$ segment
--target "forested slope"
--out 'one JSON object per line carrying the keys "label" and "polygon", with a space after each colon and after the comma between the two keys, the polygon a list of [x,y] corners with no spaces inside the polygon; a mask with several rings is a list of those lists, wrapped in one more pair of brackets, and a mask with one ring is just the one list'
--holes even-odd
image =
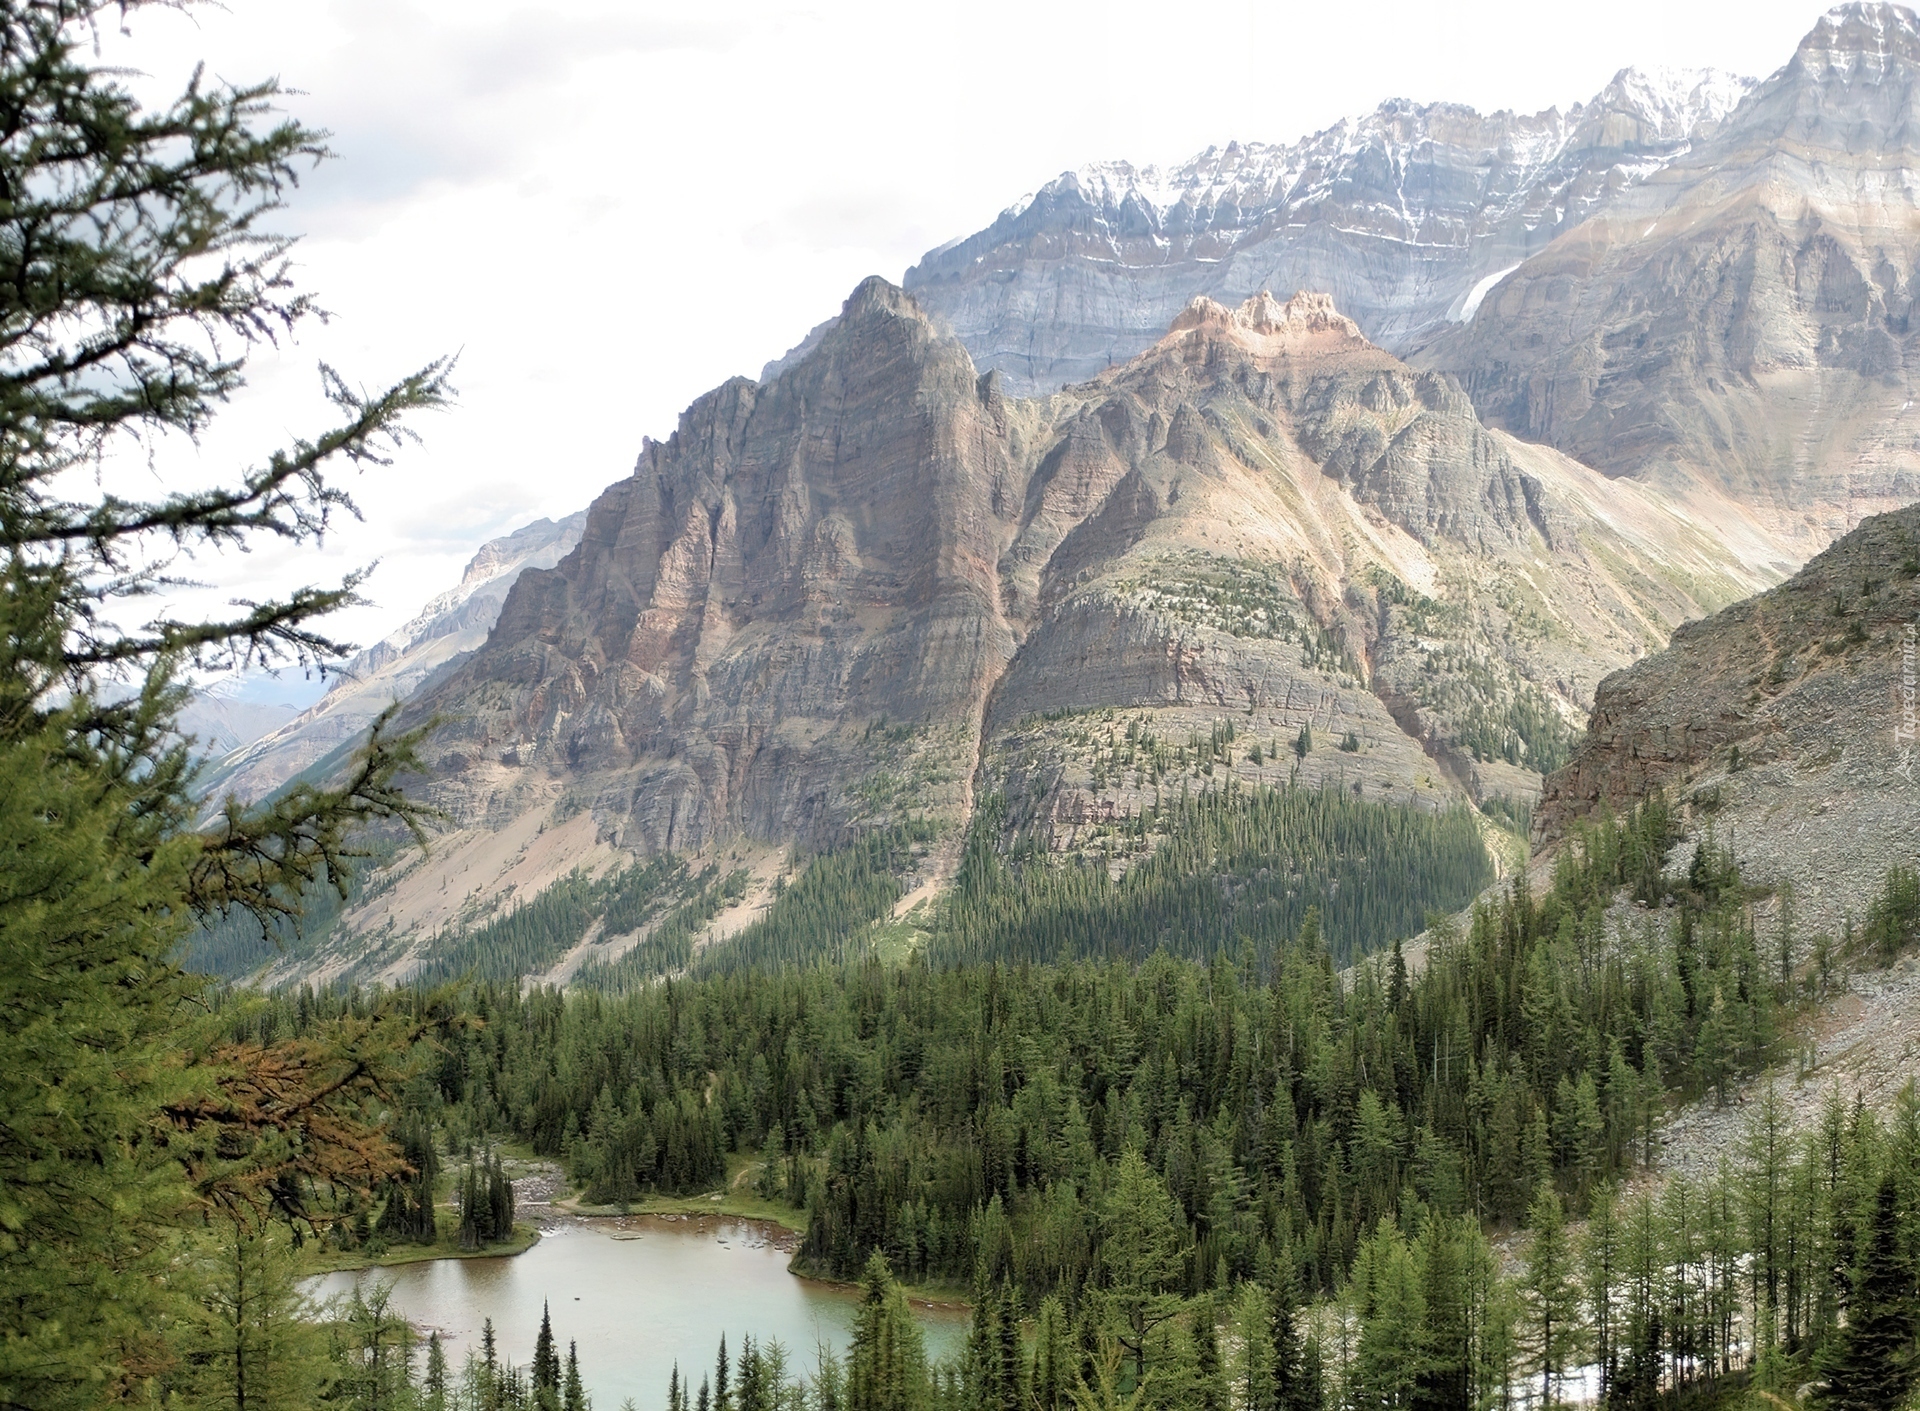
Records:
{"label": "forested slope", "polygon": [[[1756,1338],[1765,1376],[1836,1366],[1857,1351],[1844,1310],[1856,1286],[1904,1235],[1920,1163],[1920,1105],[1906,1099],[1890,1124],[1836,1104],[1813,1141],[1795,1140],[1772,1099],[1762,1104],[1736,1162],[1714,1176],[1617,1193],[1647,1163],[1657,1121],[1673,1098],[1715,1094],[1770,1061],[1818,977],[1753,928],[1752,894],[1724,853],[1699,847],[1672,859],[1678,821],[1657,799],[1627,818],[1584,827],[1538,898],[1517,884],[1436,933],[1425,966],[1411,973],[1395,950],[1341,977],[1316,910],[1268,944],[1246,935],[1196,960],[1160,951],[1057,961],[885,962],[851,953],[812,965],[710,967],[612,996],[479,985],[467,993],[477,1025],[438,1048],[408,1098],[410,1122],[435,1124],[462,1148],[504,1135],[563,1162],[590,1202],[712,1189],[744,1161],[759,1192],[805,1211],[801,1269],[850,1280],[878,1253],[900,1278],[972,1292],[987,1332],[1036,1320],[1038,1342],[993,1376],[1036,1382],[1057,1336],[1091,1377],[1102,1345],[1124,1355],[1114,1375],[1155,1407],[1197,1408],[1207,1375],[1191,1344],[1218,1320],[1298,1315],[1290,1357],[1347,1405],[1441,1406],[1503,1395],[1510,1378],[1596,1362],[1626,1404],[1746,1374]],[[883,912],[894,894],[879,884],[896,836],[794,885],[796,918],[852,896],[856,911]],[[1904,874],[1873,904],[1863,961],[1899,951],[1920,921]],[[252,1020],[269,1040],[360,1002],[342,994],[274,1000]],[[1524,1222],[1526,1268],[1503,1274],[1487,1237]],[[978,1366],[943,1391],[956,1411],[988,1407]],[[1071,1379],[1043,1405],[1066,1406]],[[1562,1222],[1586,1217],[1578,1244]]]}

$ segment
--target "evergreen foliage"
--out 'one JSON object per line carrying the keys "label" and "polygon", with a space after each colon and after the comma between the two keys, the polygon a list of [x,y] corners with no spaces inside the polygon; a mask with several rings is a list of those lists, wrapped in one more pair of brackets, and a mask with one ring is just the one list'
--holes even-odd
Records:
{"label": "evergreen foliage", "polygon": [[1867,954],[1880,964],[1889,964],[1904,951],[1920,944],[1920,872],[1911,867],[1897,865],[1890,870],[1881,892],[1873,901],[1861,930],[1860,939]]}
{"label": "evergreen foliage", "polygon": [[441,1165],[431,1125],[415,1112],[409,1112],[394,1127],[406,1168],[383,1185],[384,1203],[376,1231],[388,1241],[432,1244],[438,1236],[433,1199]]}
{"label": "evergreen foliage", "polygon": [[1458,910],[1493,880],[1491,865],[1470,814],[1463,809],[1437,813],[1366,802],[1345,789],[1230,787],[1177,798],[1134,819],[1132,831],[1141,844],[1164,833],[1152,852],[1114,881],[1104,861],[1061,864],[1034,842],[1020,840],[1004,855],[996,845],[1005,820],[1003,808],[991,800],[976,820],[951,898],[936,922],[929,953],[936,963],[1053,962],[1085,957],[1145,958],[1160,949],[1198,959],[1233,949],[1245,937],[1267,956],[1302,929],[1311,910],[1338,965],[1423,928],[1429,913]]}
{"label": "evergreen foliage", "polygon": [[511,1181],[506,1177],[497,1153],[490,1154],[484,1163],[469,1162],[464,1171],[458,1194],[459,1223],[458,1240],[462,1248],[472,1250],[503,1242],[511,1237],[514,1223],[515,1201]]}
{"label": "evergreen foliage", "polygon": [[[321,134],[276,116],[277,84],[228,85],[199,76],[173,101],[143,107],[126,76],[92,56],[94,29],[148,6],[80,0],[20,0],[0,11],[0,86],[8,114],[0,155],[0,799],[0,1357],[0,1403],[43,1411],[180,1396],[208,1405],[312,1404],[283,1359],[287,1304],[272,1223],[328,1224],[338,1195],[364,1199],[402,1163],[376,1122],[419,1016],[362,1017],[278,1046],[226,1042],[207,984],[176,965],[192,927],[239,911],[268,926],[295,917],[310,886],[346,887],[370,822],[417,832],[426,818],[397,789],[420,736],[394,736],[387,716],[335,782],[300,783],[258,809],[227,802],[207,827],[178,720],[187,670],[281,663],[322,666],[347,650],[320,632],[320,618],[354,601],[358,577],[191,621],[152,608],[174,586],[182,553],[257,543],[308,544],[352,504],[331,477],[336,466],[382,464],[408,413],[445,403],[445,368],[438,364],[370,396],[322,369],[331,426],[216,485],[134,499],[102,489],[97,467],[201,431],[243,382],[251,348],[301,328],[317,309],[288,272],[289,242],[264,228],[301,168],[324,155]],[[212,1372],[209,1348],[233,1338],[233,1377]]]}
{"label": "evergreen foliage", "polygon": [[727,973],[747,966],[770,967],[823,962],[835,965],[864,954],[860,944],[868,924],[890,914],[902,891],[897,876],[906,869],[913,846],[931,836],[926,826],[873,830],[847,846],[824,853],[807,864],[793,883],[781,889],[765,916],[726,942],[707,948],[694,969],[697,974]]}
{"label": "evergreen foliage", "polygon": [[419,977],[424,980],[463,978],[506,980],[547,969],[588,936],[589,929],[598,921],[601,935],[611,938],[640,928],[685,880],[685,863],[665,856],[595,879],[577,870],[501,916],[474,927],[457,929],[434,939]]}
{"label": "evergreen foliage", "polygon": [[740,868],[721,876],[717,866],[711,864],[693,879],[691,893],[655,925],[642,940],[613,961],[594,960],[583,966],[576,980],[580,985],[619,991],[638,985],[650,984],[662,976],[683,972],[693,963],[693,939],[722,909],[744,897],[749,873]]}

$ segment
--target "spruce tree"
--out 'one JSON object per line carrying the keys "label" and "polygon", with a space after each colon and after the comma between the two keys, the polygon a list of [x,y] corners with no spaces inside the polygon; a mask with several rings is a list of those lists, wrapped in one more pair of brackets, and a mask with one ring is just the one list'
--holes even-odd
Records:
{"label": "spruce tree", "polygon": [[923,1338],[917,1323],[883,1256],[876,1250],[869,1257],[861,1278],[861,1302],[856,1314],[846,1365],[846,1411],[925,1411],[930,1386]]}
{"label": "spruce tree", "polygon": [[997,1338],[997,1376],[1000,1411],[1025,1411],[1028,1397],[1020,1344],[1020,1323],[1010,1282],[1003,1282],[1000,1288],[995,1315]]}
{"label": "spruce tree", "polygon": [[1531,1331],[1531,1341],[1542,1386],[1542,1405],[1555,1406],[1555,1383],[1573,1356],[1579,1341],[1578,1315],[1580,1296],[1571,1247],[1559,1194],[1549,1187],[1542,1190],[1533,1203],[1529,1220],[1533,1232],[1527,1251],[1522,1285]]}
{"label": "spruce tree", "polygon": [[566,1395],[561,1403],[564,1411],[589,1411],[588,1390],[580,1378],[580,1345],[569,1339],[566,1348]]}
{"label": "spruce tree", "polygon": [[450,1392],[447,1360],[444,1346],[437,1331],[430,1332],[423,1402],[424,1411],[446,1411]]}
{"label": "spruce tree", "polygon": [[1879,1184],[1847,1311],[1847,1320],[1823,1366],[1827,1378],[1820,1395],[1820,1405],[1851,1411],[1894,1411],[1903,1405],[1915,1382],[1916,1296],[1914,1274],[1903,1247],[1898,1186],[1890,1173]]}
{"label": "spruce tree", "polygon": [[1273,1411],[1319,1411],[1318,1376],[1300,1327],[1298,1287],[1289,1261],[1284,1261],[1282,1273],[1270,1295],[1270,1361]]}
{"label": "spruce tree", "polygon": [[532,1386],[536,1395],[557,1393],[560,1385],[561,1367],[551,1323],[549,1306],[543,1302],[542,1317],[536,1340],[531,1369]]}
{"label": "spruce tree", "polygon": [[1216,1309],[1211,1296],[1200,1300],[1195,1304],[1192,1315],[1196,1393],[1195,1404],[1196,1411],[1227,1411],[1226,1385],[1219,1346]]}

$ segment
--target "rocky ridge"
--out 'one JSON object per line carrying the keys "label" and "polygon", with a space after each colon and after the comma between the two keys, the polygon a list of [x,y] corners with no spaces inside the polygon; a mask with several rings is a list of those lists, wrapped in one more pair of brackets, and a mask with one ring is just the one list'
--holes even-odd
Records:
{"label": "rocky ridge", "polygon": [[1920,263],[1920,127],[1914,112],[1920,21],[1910,8],[1876,1],[1833,8],[1767,80],[1626,71],[1590,102],[1529,116],[1396,101],[1292,145],[1228,144],[1165,172],[1109,162],[1067,173],[1004,212],[987,230],[927,254],[905,281],[1012,390],[1046,392],[1093,376],[1141,352],[1195,294],[1233,303],[1257,291],[1329,290],[1369,338],[1418,366],[1454,375],[1486,425],[1559,450],[1607,474],[1650,480],[1681,501],[1698,491],[1744,504],[1786,552],[1768,566],[1782,575],[1863,518],[1920,499],[1920,426],[1914,409],[1913,272]]}
{"label": "rocky ridge", "polygon": [[1456,373],[1489,423],[1558,448],[1607,473],[1658,480],[1678,492],[1708,483],[1753,507],[1803,558],[1866,516],[1920,499],[1920,424],[1914,411],[1914,274],[1920,246],[1920,16],[1895,4],[1846,4],[1822,17],[1789,62],[1693,144],[1528,258],[1486,294],[1470,324],[1429,341],[1413,361]]}
{"label": "rocky ridge", "polygon": [[259,799],[360,740],[382,709],[417,692],[435,674],[484,643],[513,583],[527,568],[551,566],[576,544],[586,515],[582,511],[556,522],[542,518],[482,545],[467,565],[458,584],[433,598],[405,625],[342,664],[323,698],[289,720],[282,714],[271,729],[255,732],[211,766],[204,788],[211,800],[232,793],[244,800]]}
{"label": "rocky ridge", "polygon": [[1753,81],[1720,73],[1626,70],[1590,100],[1563,111],[1481,114],[1459,104],[1392,101],[1291,144],[1229,143],[1167,170],[1108,161],[1063,174],[1007,209],[987,230],[929,253],[903,280],[924,306],[946,316],[981,368],[1000,371],[1011,391],[1043,392],[1090,377],[1150,347],[1181,308],[1196,294],[1234,303],[1262,290],[1327,290],[1377,344],[1400,351],[1473,312],[1489,283],[1686,151],[1732,111]]}
{"label": "rocky ridge", "polygon": [[877,279],[862,284],[813,346],[766,383],[735,379],[698,400],[589,511],[577,549],[516,581],[487,644],[424,690],[410,709],[454,718],[433,745],[437,796],[466,828],[420,875],[419,887],[486,892],[493,851],[531,848],[551,822],[596,857],[818,847],[874,824],[925,817],[955,846],[980,797],[1004,797],[1007,822],[1061,849],[1113,849],[1113,825],[1166,793],[1243,782],[1335,783],[1383,801],[1427,808],[1504,795],[1525,799],[1600,675],[1660,645],[1674,626],[1768,581],[1743,561],[1754,530],[1730,502],[1705,523],[1650,488],[1614,485],[1564,457],[1485,428],[1452,378],[1414,369],[1373,344],[1323,295],[1191,303],[1150,351],[1090,383],[1047,398],[1013,399],[911,295]]}
{"label": "rocky ridge", "polygon": [[1536,823],[1538,840],[1552,844],[1601,809],[1620,812],[1657,789],[1681,806],[1695,839],[1711,835],[1732,848],[1748,879],[1777,894],[1790,885],[1804,928],[1838,934],[1881,886],[1890,867],[1920,858],[1920,760],[1915,753],[1912,708],[1916,635],[1920,630],[1920,506],[1867,519],[1787,582],[1675,631],[1669,648],[1601,681],[1586,735],[1568,766],[1548,778]]}

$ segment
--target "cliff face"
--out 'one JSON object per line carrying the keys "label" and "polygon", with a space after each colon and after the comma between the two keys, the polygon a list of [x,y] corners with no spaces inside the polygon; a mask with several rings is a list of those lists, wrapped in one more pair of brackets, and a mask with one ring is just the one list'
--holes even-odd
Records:
{"label": "cliff face", "polygon": [[1853,3],[1824,16],[1785,67],[1757,88],[1716,130],[1520,265],[1487,293],[1470,325],[1431,342],[1415,361],[1456,372],[1486,419],[1525,438],[1549,443],[1610,474],[1712,484],[1744,500],[1809,554],[1862,518],[1920,499],[1920,424],[1913,411],[1913,272],[1920,257],[1920,99],[1920,18],[1898,6]]}
{"label": "cliff face", "polygon": [[938,723],[943,735],[918,742],[913,755],[938,759],[943,781],[930,807],[962,807],[972,762],[961,737],[1014,648],[995,569],[1024,490],[1016,420],[991,380],[979,379],[959,344],[942,338],[899,290],[870,279],[808,358],[770,385],[734,380],[693,404],[668,442],[647,444],[633,473],[591,507],[580,549],[551,571],[526,575],[512,595],[486,649],[435,696],[469,717],[448,765],[468,766],[484,758],[596,782],[593,802],[625,843],[647,850],[692,849],[736,828],[767,839],[812,837],[843,816],[843,789],[861,773],[875,722]]}
{"label": "cliff face", "polygon": [[1197,294],[1234,304],[1262,290],[1326,290],[1377,344],[1402,350],[1469,314],[1489,277],[1508,270],[1663,165],[1725,117],[1752,82],[1708,71],[1644,73],[1625,69],[1603,92],[1565,112],[1481,114],[1457,104],[1395,101],[1291,144],[1231,143],[1166,171],[1112,161],[1063,174],[1005,212],[986,230],[928,254],[904,279],[917,298],[950,321],[981,367],[1000,370],[1014,390],[1039,393],[1092,377],[1153,345],[1175,315]]}
{"label": "cliff face", "polygon": [[1097,375],[1142,353],[1194,295],[1235,303],[1259,291],[1326,290],[1374,343],[1458,381],[1486,425],[1555,448],[1610,475],[1640,477],[1682,499],[1697,489],[1744,504],[1783,552],[1771,567],[1784,574],[1863,518],[1920,499],[1920,411],[1915,411],[1914,271],[1920,263],[1920,17],[1898,4],[1846,3],[1820,19],[1784,66],[1762,82],[1704,74],[1623,74],[1590,102],[1530,115],[1394,102],[1293,145],[1229,144],[1166,172],[1109,162],[1062,175],[977,234],[928,254],[905,278],[920,301],[949,320],[980,366],[1001,370],[1011,390],[1045,392]]}
{"label": "cliff face", "polygon": [[[1739,513],[1723,504],[1723,534],[1641,486],[1616,487],[1562,457],[1483,428],[1457,382],[1408,367],[1367,341],[1325,296],[1256,297],[1237,309],[1197,300],[1141,358],[1065,395],[1012,400],[907,293],[870,279],[807,350],[766,383],[732,382],[703,397],[590,509],[579,547],[556,566],[520,577],[487,644],[421,700],[456,719],[437,741],[444,799],[466,820],[494,825],[562,799],[592,812],[598,837],[634,851],[700,851],[729,838],[818,845],[852,827],[914,814],[963,823],[978,793],[1006,794],[1012,823],[1036,825],[1063,848],[1168,788],[1212,786],[1222,777],[1339,782],[1408,804],[1534,790],[1543,760],[1599,675],[1662,642],[1672,626],[1766,581],[1741,564]],[[1156,763],[1120,759],[1119,733],[1152,736]],[[1230,723],[1236,748],[1199,751]],[[1301,758],[1292,748],[1303,727],[1320,741]]]}
{"label": "cliff face", "polygon": [[1729,842],[1755,881],[1776,886],[1790,882],[1813,916],[1836,928],[1846,905],[1857,907],[1879,886],[1889,866],[1920,857],[1920,761],[1916,761],[1913,714],[1916,632],[1920,630],[1920,506],[1868,519],[1813,560],[1790,581],[1676,631],[1669,648],[1601,682],[1586,737],[1567,767],[1548,778],[1536,826],[1539,840],[1551,843],[1603,808],[1619,813],[1657,789],[1682,806],[1695,831]]}

